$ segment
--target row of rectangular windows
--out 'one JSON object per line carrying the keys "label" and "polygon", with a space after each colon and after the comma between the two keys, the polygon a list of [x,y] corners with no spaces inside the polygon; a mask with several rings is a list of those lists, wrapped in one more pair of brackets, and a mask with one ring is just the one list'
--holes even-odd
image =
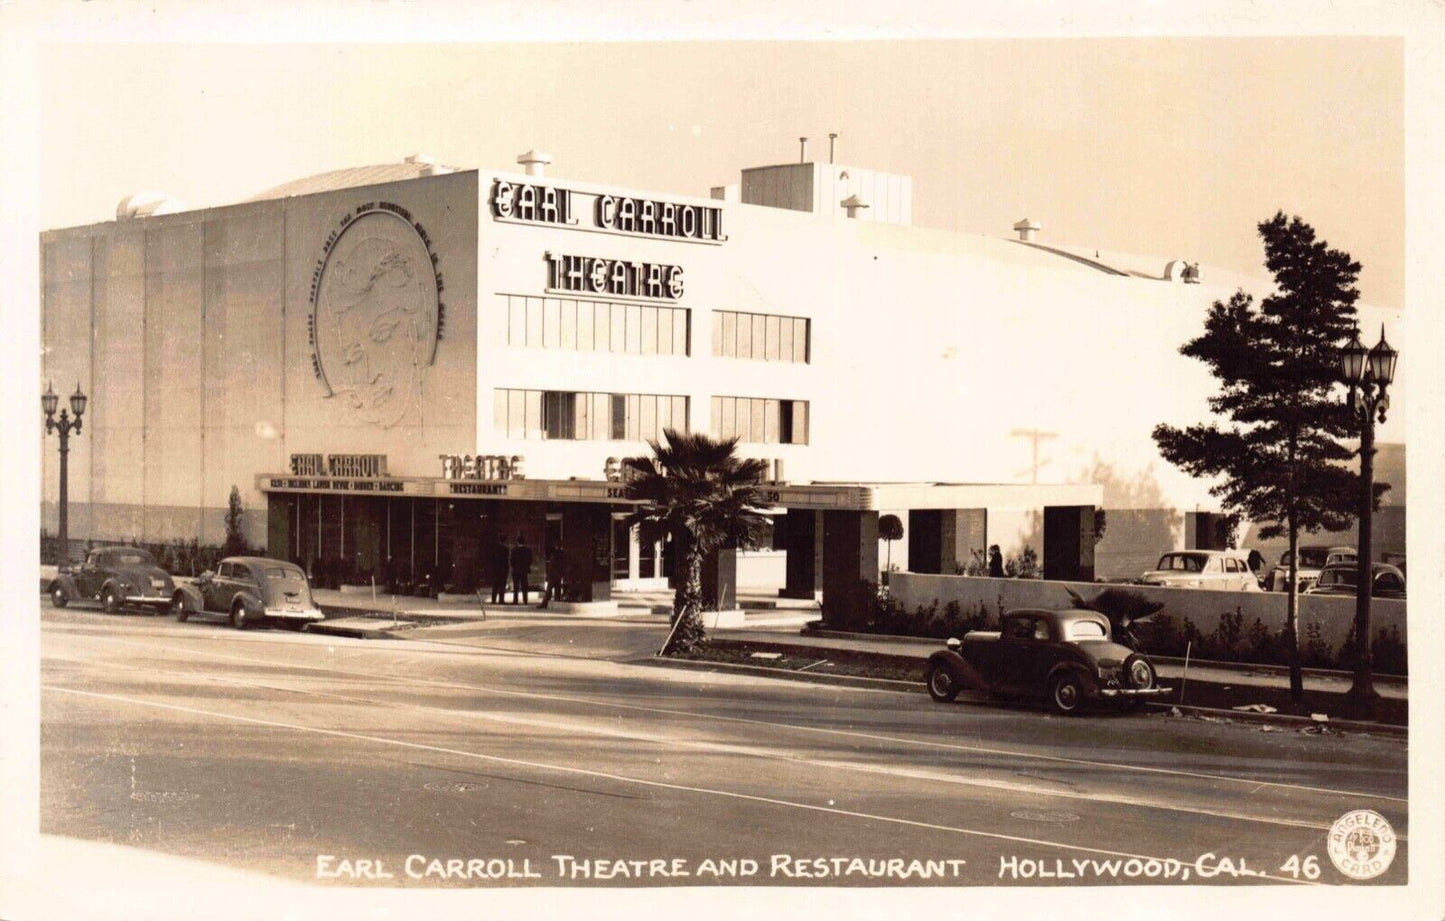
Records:
{"label": "row of rectangular windows", "polygon": [[608,440],[638,441],[660,438],[666,427],[687,431],[688,397],[679,395],[626,394],[508,389],[496,389],[494,398],[495,424],[498,432],[515,439]]}
{"label": "row of rectangular windows", "polygon": [[[547,297],[504,295],[508,303],[508,345],[567,350],[621,352],[648,355],[690,355],[690,310],[683,308]],[[804,363],[810,360],[810,319],[798,317],[719,310],[712,312],[712,352],[713,356]]]}
{"label": "row of rectangular windows", "polygon": [[[497,431],[512,439],[642,441],[659,439],[665,429],[689,430],[689,398],[681,395],[634,394],[509,389],[497,389],[494,393],[494,419]],[[741,442],[807,444],[808,405],[806,401],[737,397],[713,397],[712,402],[712,429],[720,437],[738,437]]]}
{"label": "row of rectangular windows", "polygon": [[712,352],[714,356],[800,363],[807,363],[810,359],[810,321],[806,318],[719,310],[713,312]]}
{"label": "row of rectangular windows", "polygon": [[807,401],[723,396],[714,396],[711,401],[712,430],[721,438],[737,437],[740,442],[759,443],[808,444],[808,415],[809,405]]}
{"label": "row of rectangular windows", "polygon": [[622,352],[649,355],[689,355],[690,310],[683,308],[546,297],[503,295],[508,301],[508,345],[567,350]]}

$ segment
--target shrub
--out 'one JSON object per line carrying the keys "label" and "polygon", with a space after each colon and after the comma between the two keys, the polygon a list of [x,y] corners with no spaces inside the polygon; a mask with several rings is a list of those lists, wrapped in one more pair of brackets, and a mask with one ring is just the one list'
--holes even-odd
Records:
{"label": "shrub", "polygon": [[1030,579],[1039,578],[1039,569],[1037,553],[1031,546],[1025,546],[1018,556],[1009,556],[1005,562],[1004,567],[1005,575],[1011,578]]}
{"label": "shrub", "polygon": [[1320,625],[1314,621],[1310,621],[1305,628],[1305,635],[1300,657],[1301,665],[1305,667],[1324,668],[1333,667],[1336,663],[1336,658],[1333,650],[1322,638]]}
{"label": "shrub", "polygon": [[1406,645],[1402,639],[1397,626],[1392,625],[1387,629],[1382,627],[1377,632],[1372,645],[1373,666],[1376,671],[1387,674],[1406,675],[1408,671]]}
{"label": "shrub", "polygon": [[1217,655],[1221,655],[1232,658],[1239,649],[1243,625],[1243,618],[1242,609],[1237,607],[1235,613],[1226,612],[1222,613],[1213,637],[1213,652]]}

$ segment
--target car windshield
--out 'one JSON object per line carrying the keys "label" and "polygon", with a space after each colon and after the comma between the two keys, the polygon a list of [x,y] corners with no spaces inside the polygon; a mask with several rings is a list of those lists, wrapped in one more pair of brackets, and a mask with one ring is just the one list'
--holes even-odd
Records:
{"label": "car windshield", "polygon": [[1208,558],[1203,554],[1193,553],[1174,553],[1167,554],[1160,558],[1157,570],[1195,572],[1201,572]]}
{"label": "car windshield", "polygon": [[1329,554],[1327,548],[1317,547],[1303,547],[1299,549],[1300,566],[1314,568],[1319,568],[1325,565]]}
{"label": "car windshield", "polygon": [[141,550],[113,551],[109,557],[109,565],[116,566],[133,566],[140,565],[155,566],[155,560],[146,552]]}
{"label": "car windshield", "polygon": [[1356,584],[1356,571],[1348,568],[1332,568],[1322,571],[1318,584],[1322,586],[1331,585],[1341,585],[1352,586]]}

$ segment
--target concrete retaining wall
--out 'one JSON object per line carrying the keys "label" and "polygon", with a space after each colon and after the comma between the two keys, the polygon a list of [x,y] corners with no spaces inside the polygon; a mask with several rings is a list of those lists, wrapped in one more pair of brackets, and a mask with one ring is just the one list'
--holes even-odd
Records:
{"label": "concrete retaining wall", "polygon": [[[990,610],[1032,607],[1060,609],[1071,604],[1065,585],[1088,600],[1107,586],[1101,584],[898,573],[889,580],[892,596],[910,609],[938,601],[940,607],[955,600],[966,612],[981,604]],[[1283,628],[1287,612],[1287,596],[1283,593],[1259,592],[1232,592],[1129,585],[1120,587],[1165,604],[1165,611],[1180,625],[1186,617],[1206,636],[1215,630],[1222,614],[1241,610],[1246,625],[1258,618],[1273,631]],[[1303,637],[1309,623],[1319,624],[1321,639],[1336,649],[1345,642],[1354,620],[1354,598],[1307,595],[1299,596],[1300,633]],[[1375,599],[1372,605],[1372,625],[1374,629],[1397,627],[1402,640],[1406,640],[1406,601]]]}

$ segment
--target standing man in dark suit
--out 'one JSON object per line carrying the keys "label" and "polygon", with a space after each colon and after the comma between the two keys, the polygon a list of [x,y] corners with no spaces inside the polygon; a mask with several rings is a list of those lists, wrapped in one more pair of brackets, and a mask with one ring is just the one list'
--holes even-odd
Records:
{"label": "standing man in dark suit", "polygon": [[504,540],[498,536],[489,550],[487,570],[491,587],[491,601],[496,604],[504,604],[509,573],[510,549]]}
{"label": "standing man in dark suit", "polygon": [[529,603],[529,589],[528,579],[533,560],[533,552],[526,544],[524,536],[518,535],[516,545],[511,549],[510,560],[512,581],[513,599],[514,604],[519,603],[519,593],[521,597],[520,603],[524,604]]}

